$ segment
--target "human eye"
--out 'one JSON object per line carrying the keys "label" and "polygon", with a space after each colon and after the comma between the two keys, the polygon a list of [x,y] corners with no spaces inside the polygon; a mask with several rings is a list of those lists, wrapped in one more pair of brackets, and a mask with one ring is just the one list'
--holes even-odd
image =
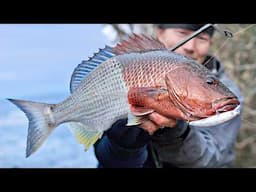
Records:
{"label": "human eye", "polygon": [[209,39],[207,35],[203,34],[202,35],[198,35],[197,38],[198,39],[203,42],[205,42],[209,41]]}
{"label": "human eye", "polygon": [[179,34],[177,35],[184,37],[182,36],[187,36],[188,35],[186,31],[182,30],[176,30],[176,34]]}

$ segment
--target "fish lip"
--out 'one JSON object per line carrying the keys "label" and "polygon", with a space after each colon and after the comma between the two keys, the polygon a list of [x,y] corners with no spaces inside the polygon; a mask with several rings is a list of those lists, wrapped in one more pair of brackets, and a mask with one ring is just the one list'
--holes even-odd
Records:
{"label": "fish lip", "polygon": [[215,101],[214,101],[212,105],[214,110],[218,113],[220,113],[232,110],[236,108],[240,103],[237,97],[227,97],[219,99]]}

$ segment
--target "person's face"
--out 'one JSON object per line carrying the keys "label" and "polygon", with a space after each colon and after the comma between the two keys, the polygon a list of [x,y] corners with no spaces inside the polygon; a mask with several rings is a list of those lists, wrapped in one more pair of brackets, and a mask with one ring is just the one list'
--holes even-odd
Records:
{"label": "person's face", "polygon": [[[211,44],[211,37],[206,33],[202,33],[187,42],[183,45],[174,51],[176,52],[183,55],[188,56],[200,63],[202,63],[203,62],[205,57],[208,52],[209,48]],[[194,31],[186,29],[178,28],[171,28],[167,29],[158,29],[157,32],[157,38],[168,48],[170,48],[175,45],[187,36],[194,32]]]}

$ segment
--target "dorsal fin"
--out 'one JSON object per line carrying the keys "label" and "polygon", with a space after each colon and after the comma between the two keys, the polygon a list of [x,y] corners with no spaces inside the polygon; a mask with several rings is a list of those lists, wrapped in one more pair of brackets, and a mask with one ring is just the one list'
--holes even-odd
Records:
{"label": "dorsal fin", "polygon": [[93,57],[90,57],[87,61],[83,61],[75,68],[71,77],[70,86],[70,92],[73,93],[74,91],[79,85],[84,78],[93,70],[100,64],[110,58],[116,55],[113,52],[113,48],[106,45],[104,49],[99,49],[99,52],[95,53]]}
{"label": "dorsal fin", "polygon": [[166,49],[165,45],[156,39],[152,37],[147,36],[142,34],[143,35],[138,35],[134,33],[126,40],[123,40],[119,43],[113,48],[114,53],[118,55],[126,53],[137,52],[141,52],[145,51],[152,50]]}

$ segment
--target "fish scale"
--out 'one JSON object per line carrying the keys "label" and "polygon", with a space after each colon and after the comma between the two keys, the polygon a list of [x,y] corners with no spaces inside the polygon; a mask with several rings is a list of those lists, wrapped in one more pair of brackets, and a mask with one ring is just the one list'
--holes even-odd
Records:
{"label": "fish scale", "polygon": [[123,71],[124,79],[126,83],[128,88],[131,87],[148,87],[153,86],[153,87],[157,86],[161,81],[162,83],[166,73],[171,70],[176,63],[175,57],[180,57],[180,61],[181,63],[183,58],[175,54],[171,54],[168,50],[164,51],[162,50],[160,51],[154,51],[147,53],[131,53],[126,55],[122,55],[117,57],[123,65],[124,69]]}
{"label": "fish scale", "polygon": [[[127,115],[127,108],[129,111],[129,104],[126,96],[130,87],[156,87],[163,81],[165,74],[172,69],[172,64],[175,64],[175,57],[168,51],[151,51],[153,52],[137,53],[129,53],[131,54],[117,56],[102,63],[94,72],[88,75],[72,95],[72,99],[68,98],[67,100],[56,106],[56,111],[55,118],[60,121],[57,123],[64,121],[63,118],[67,121],[81,121],[85,124],[90,124],[90,127],[94,127],[99,130],[107,130],[114,122],[117,118]],[[63,117],[62,112],[69,105],[70,109]],[[77,105],[74,101],[79,101],[82,105]],[[77,110],[77,114],[71,112]],[[118,89],[118,94],[114,94]],[[183,60],[183,57],[179,58]],[[162,86],[166,86],[162,84]]]}
{"label": "fish scale", "polygon": [[[109,125],[113,122],[107,122],[115,117],[113,116],[119,115],[120,107],[124,109],[123,111],[126,111],[128,103],[125,97],[123,101],[119,100],[120,95],[115,94],[111,95],[117,90],[125,95],[127,90],[124,86],[124,83],[122,77],[121,66],[115,59],[111,59],[105,62],[107,63],[102,63],[96,70],[97,77],[94,75],[88,77],[77,89],[73,94],[83,98],[83,105],[81,105],[79,112],[79,116],[75,117],[78,118],[83,119],[83,123],[93,122],[93,126],[100,130],[107,129]],[[97,97],[93,97],[95,92],[97,93]],[[104,123],[102,119],[99,123],[99,118],[104,119]],[[88,88],[88,82],[92,82]],[[95,80],[91,81],[91,78]],[[125,113],[123,112],[121,116]]]}

